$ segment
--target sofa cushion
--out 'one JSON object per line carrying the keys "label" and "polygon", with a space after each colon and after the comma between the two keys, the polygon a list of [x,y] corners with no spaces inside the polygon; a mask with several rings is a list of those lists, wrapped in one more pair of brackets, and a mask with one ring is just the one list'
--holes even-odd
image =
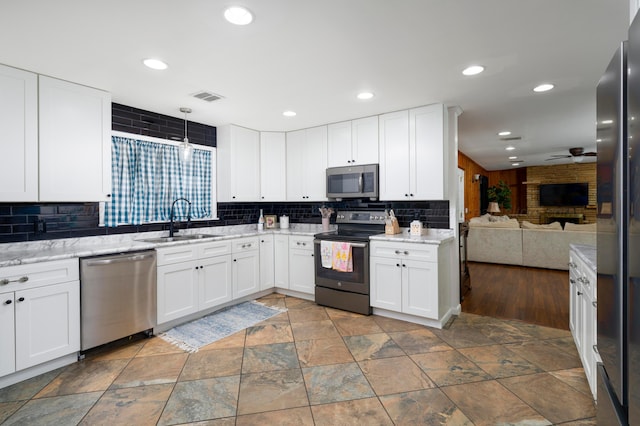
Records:
{"label": "sofa cushion", "polygon": [[584,224],[575,224],[570,222],[566,222],[564,228],[565,231],[573,231],[592,232],[596,232],[597,230],[597,225],[596,223]]}
{"label": "sofa cushion", "polygon": [[558,230],[562,230],[562,226],[559,221],[558,223],[557,221],[549,224],[534,224],[530,222],[526,221],[523,221],[521,225],[522,229],[535,229]]}
{"label": "sofa cushion", "polygon": [[517,228],[515,229],[521,228],[517,219],[509,219],[504,221],[488,222],[479,221],[473,222],[470,221],[469,226],[472,227],[501,228]]}

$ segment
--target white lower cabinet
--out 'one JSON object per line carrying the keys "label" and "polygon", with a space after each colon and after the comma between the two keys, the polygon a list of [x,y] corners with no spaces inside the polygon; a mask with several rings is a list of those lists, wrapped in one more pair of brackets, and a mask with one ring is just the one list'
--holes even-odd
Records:
{"label": "white lower cabinet", "polygon": [[313,236],[289,236],[289,289],[309,294],[315,294],[315,276]]}
{"label": "white lower cabinet", "polygon": [[260,290],[264,290],[272,288],[275,286],[275,262],[274,239],[274,234],[269,234],[260,236]]}
{"label": "white lower cabinet", "polygon": [[80,351],[80,295],[78,258],[65,260],[13,266],[0,269],[0,284],[2,288],[0,295],[0,330],[2,337],[2,344],[0,348],[0,377]]}
{"label": "white lower cabinet", "polygon": [[260,291],[260,268],[259,241],[258,237],[250,237],[248,238],[242,238],[234,240],[232,252],[233,263],[232,264],[232,277],[233,299],[243,297]]}
{"label": "white lower cabinet", "polygon": [[289,237],[286,235],[276,235],[274,237],[274,279],[275,287],[287,289],[289,288]]}
{"label": "white lower cabinet", "polygon": [[597,376],[596,366],[598,361],[598,355],[596,350],[597,338],[597,311],[596,290],[597,280],[595,272],[585,264],[572,247],[570,251],[569,275],[570,283],[570,328],[594,399],[596,398]]}
{"label": "white lower cabinet", "polygon": [[207,243],[185,245],[157,249],[158,272],[157,277],[157,323],[161,324],[232,300],[231,261],[231,243],[227,240]]}
{"label": "white lower cabinet", "polygon": [[371,254],[370,261],[371,306],[377,308],[414,315],[426,318],[438,320],[444,313],[443,307],[446,296],[440,288],[446,278],[446,267],[439,268],[439,245],[434,245],[411,243],[390,243],[379,241],[372,241],[370,245]]}

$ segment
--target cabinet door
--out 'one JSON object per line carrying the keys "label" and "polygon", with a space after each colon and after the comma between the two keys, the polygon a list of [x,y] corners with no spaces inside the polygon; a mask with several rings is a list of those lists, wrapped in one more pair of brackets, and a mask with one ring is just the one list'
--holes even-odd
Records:
{"label": "cabinet door", "polygon": [[305,158],[305,166],[302,177],[304,183],[305,201],[322,201],[327,200],[326,195],[326,179],[327,157],[327,125],[313,128],[306,129]]}
{"label": "cabinet door", "polygon": [[0,65],[0,128],[2,132],[0,143],[3,153],[0,157],[0,202],[38,201],[38,117],[37,74]]}
{"label": "cabinet door", "polygon": [[410,136],[410,178],[412,199],[429,200],[440,200],[445,198],[444,178],[446,162],[444,156],[445,129],[446,109],[441,103],[409,110]]}
{"label": "cabinet door", "polygon": [[91,88],[43,76],[39,76],[39,175],[40,201],[58,202],[63,201],[75,202],[107,201],[111,191],[111,97],[109,93]]}
{"label": "cabinet door", "polygon": [[261,201],[286,201],[286,142],[285,133],[281,132],[260,132],[260,181]]}
{"label": "cabinet door", "polygon": [[289,288],[289,237],[286,235],[274,235],[274,263],[275,267],[274,276],[274,281],[275,287],[284,288]]}
{"label": "cabinet door", "polygon": [[409,111],[400,111],[379,116],[379,156],[380,160],[379,169],[380,200],[410,200],[410,175],[409,166],[410,162],[409,137]]}
{"label": "cabinet door", "polygon": [[345,121],[347,122],[336,123],[328,125],[328,142],[327,146],[328,160],[328,167],[346,166],[352,164],[353,157],[352,152],[352,121]]}
{"label": "cabinet door", "polygon": [[0,377],[15,372],[15,322],[14,309],[15,303],[14,296],[14,292],[10,292],[0,294],[0,336],[2,336],[2,344],[0,347]]}
{"label": "cabinet door", "polygon": [[313,250],[289,249],[289,289],[309,294],[315,294],[315,270]]}
{"label": "cabinet door", "polygon": [[275,286],[275,275],[274,236],[272,235],[264,235],[260,237],[260,290],[272,288]]}
{"label": "cabinet door", "polygon": [[260,291],[260,277],[259,252],[254,250],[252,251],[233,254],[232,276],[233,278],[233,299],[240,298]]}
{"label": "cabinet door", "polygon": [[400,260],[396,258],[376,257],[371,257],[370,302],[371,306],[398,312],[402,312],[402,285],[401,281],[402,277]]}
{"label": "cabinet door", "polygon": [[352,121],[352,136],[351,140],[352,164],[362,165],[363,164],[374,164],[379,162],[379,147],[378,140],[379,136],[378,121],[378,117],[374,116],[355,120]]}
{"label": "cabinet door", "polygon": [[587,293],[581,296],[583,303],[582,313],[583,329],[582,341],[583,345],[583,351],[581,355],[584,370],[587,378],[593,395],[595,395],[597,383],[596,376],[596,359],[593,347],[595,345],[594,336],[595,335],[594,330],[597,320],[596,310],[591,299]]}
{"label": "cabinet door", "polygon": [[223,255],[199,260],[197,264],[199,291],[199,301],[198,310],[214,307],[232,300],[232,278],[231,255]]}
{"label": "cabinet door", "polygon": [[578,298],[577,294],[578,290],[578,283],[576,279],[576,276],[573,272],[573,270],[570,265],[570,272],[569,279],[570,283],[569,290],[570,294],[569,319],[569,326],[575,340],[576,331],[576,327],[578,311],[577,304]]}
{"label": "cabinet door", "polygon": [[80,296],[79,281],[64,283],[15,292],[16,370],[20,370],[67,355],[80,350]]}
{"label": "cabinet door", "polygon": [[195,268],[197,265],[197,261],[186,262],[173,264],[158,267],[157,282],[157,318],[158,324],[173,320],[198,311],[199,307],[198,282],[198,272]]}
{"label": "cabinet door", "polygon": [[403,312],[437,320],[439,318],[438,305],[438,274],[437,263],[402,260],[402,308]]}
{"label": "cabinet door", "polygon": [[287,183],[286,187],[287,201],[300,201],[305,200],[304,187],[304,181],[303,177],[305,165],[305,151],[306,133],[305,129],[286,133],[286,179]]}

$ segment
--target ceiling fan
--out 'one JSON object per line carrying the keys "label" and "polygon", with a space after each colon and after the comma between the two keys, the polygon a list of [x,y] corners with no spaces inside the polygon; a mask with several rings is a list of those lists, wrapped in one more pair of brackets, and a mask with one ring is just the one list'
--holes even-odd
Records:
{"label": "ceiling fan", "polygon": [[582,147],[570,148],[569,151],[570,155],[553,155],[545,161],[556,160],[566,158],[572,158],[574,162],[581,162],[583,159],[583,157],[593,157],[597,156],[597,152],[584,152],[584,149]]}

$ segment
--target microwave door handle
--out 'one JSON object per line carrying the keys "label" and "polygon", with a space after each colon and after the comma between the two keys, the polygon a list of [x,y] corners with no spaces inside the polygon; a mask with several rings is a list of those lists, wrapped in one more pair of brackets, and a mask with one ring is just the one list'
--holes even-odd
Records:
{"label": "microwave door handle", "polygon": [[362,193],[363,189],[363,173],[360,173],[359,178],[359,193]]}

